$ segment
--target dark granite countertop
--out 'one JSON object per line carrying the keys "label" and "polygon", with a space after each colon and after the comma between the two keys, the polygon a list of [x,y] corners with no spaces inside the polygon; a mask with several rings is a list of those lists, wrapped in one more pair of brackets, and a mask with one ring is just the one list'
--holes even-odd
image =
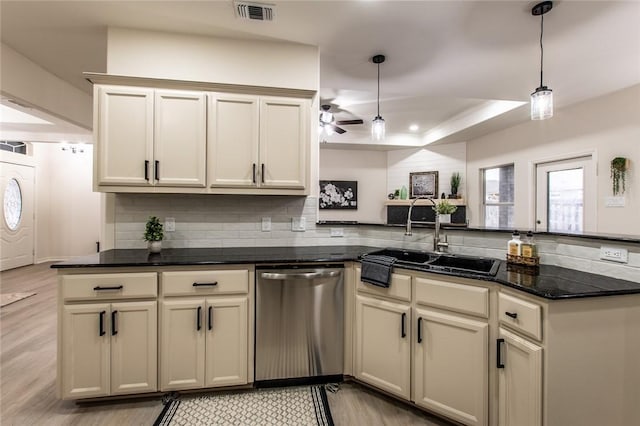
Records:
{"label": "dark granite countertop", "polygon": [[[149,254],[146,249],[121,249],[111,250],[54,264],[52,268],[64,269],[69,268],[193,265],[246,264],[280,263],[334,262],[357,261],[361,255],[379,250],[380,248],[364,246],[304,246],[300,247],[252,247],[163,249],[160,254]],[[495,276],[485,276],[468,273],[429,271],[408,265],[397,265],[402,268],[494,282],[547,299],[563,299],[631,294],[640,293],[640,283],[633,282],[551,265],[541,265],[535,269],[510,265],[501,260],[500,266]]]}

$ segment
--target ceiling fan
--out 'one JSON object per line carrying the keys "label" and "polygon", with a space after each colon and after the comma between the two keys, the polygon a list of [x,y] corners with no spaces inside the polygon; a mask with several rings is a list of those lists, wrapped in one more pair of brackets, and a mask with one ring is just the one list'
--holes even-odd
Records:
{"label": "ceiling fan", "polygon": [[346,125],[363,124],[363,119],[343,120],[338,120],[337,122],[334,115],[331,111],[331,105],[327,104],[323,104],[321,107],[321,111],[319,117],[319,124],[320,128],[326,130],[330,134],[334,133],[342,134],[347,131],[337,125]]}

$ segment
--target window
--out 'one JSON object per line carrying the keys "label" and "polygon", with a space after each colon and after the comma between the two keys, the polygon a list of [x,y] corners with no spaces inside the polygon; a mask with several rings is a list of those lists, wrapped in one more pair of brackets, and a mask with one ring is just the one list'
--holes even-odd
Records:
{"label": "window", "polygon": [[484,226],[496,228],[513,228],[514,204],[514,164],[492,168],[484,169],[482,173],[483,185],[483,208]]}

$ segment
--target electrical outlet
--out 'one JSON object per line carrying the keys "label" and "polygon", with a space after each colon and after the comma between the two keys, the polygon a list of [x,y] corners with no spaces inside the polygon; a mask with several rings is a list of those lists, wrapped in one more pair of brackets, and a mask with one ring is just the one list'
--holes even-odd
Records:
{"label": "electrical outlet", "polygon": [[344,232],[343,228],[331,228],[330,231],[331,231],[330,236],[333,237],[344,237]]}
{"label": "electrical outlet", "polygon": [[262,219],[261,226],[262,232],[267,232],[271,231],[271,218],[269,217],[263,217]]}
{"label": "electrical outlet", "polygon": [[628,263],[628,250],[623,248],[610,247],[606,246],[601,246],[600,251],[600,259],[623,263]]}
{"label": "electrical outlet", "polygon": [[295,232],[304,232],[306,229],[306,218],[304,217],[300,217],[298,218],[292,218],[291,226],[291,230]]}
{"label": "electrical outlet", "polygon": [[164,227],[164,231],[169,232],[174,232],[175,230],[175,218],[170,217],[166,217],[165,220]]}

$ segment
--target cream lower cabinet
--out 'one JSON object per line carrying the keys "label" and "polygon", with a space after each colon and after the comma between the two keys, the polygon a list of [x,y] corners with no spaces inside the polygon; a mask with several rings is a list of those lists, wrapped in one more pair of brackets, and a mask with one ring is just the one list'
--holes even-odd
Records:
{"label": "cream lower cabinet", "polygon": [[358,295],[356,299],[355,362],[355,374],[356,378],[407,400],[410,398],[410,385],[411,379],[410,364],[411,356],[410,305],[403,303],[399,303]]}
{"label": "cream lower cabinet", "polygon": [[488,408],[488,323],[449,313],[423,308],[415,308],[415,323],[416,327],[414,357],[415,362],[414,381],[414,403],[467,425],[486,425]]}
{"label": "cream lower cabinet", "polygon": [[62,324],[63,332],[61,345],[62,379],[62,398],[70,399],[150,392],[157,391],[157,301],[132,302],[98,303],[68,305],[62,306]]}

